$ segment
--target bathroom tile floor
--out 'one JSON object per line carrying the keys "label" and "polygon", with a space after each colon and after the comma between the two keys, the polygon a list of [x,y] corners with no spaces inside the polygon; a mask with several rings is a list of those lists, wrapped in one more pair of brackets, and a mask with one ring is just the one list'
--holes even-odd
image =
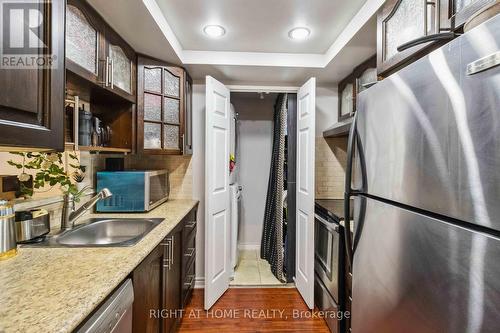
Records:
{"label": "bathroom tile floor", "polygon": [[272,287],[281,286],[289,286],[293,287],[293,284],[282,283],[272,274],[270,265],[267,261],[260,258],[259,250],[239,250],[239,262],[236,268],[234,278],[229,285],[234,286],[274,286]]}

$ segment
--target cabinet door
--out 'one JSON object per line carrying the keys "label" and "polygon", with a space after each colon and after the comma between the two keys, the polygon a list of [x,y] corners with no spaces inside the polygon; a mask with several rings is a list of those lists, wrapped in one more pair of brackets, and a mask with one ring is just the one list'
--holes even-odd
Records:
{"label": "cabinet door", "polygon": [[184,73],[183,69],[178,67],[168,66],[164,63],[151,59],[140,57],[138,63],[138,106],[137,139],[138,151],[155,154],[181,154],[183,149],[184,119]]}
{"label": "cabinet door", "polygon": [[182,258],[182,253],[181,232],[178,231],[167,237],[166,242],[170,244],[165,249],[164,257],[166,258],[166,262],[164,266],[163,293],[163,308],[167,311],[167,315],[163,319],[163,332],[166,333],[174,331],[180,319],[181,299],[181,280]]}
{"label": "cabinet door", "polygon": [[[64,147],[63,123],[64,119],[64,27],[65,1],[40,1],[30,2],[6,2],[2,3],[3,14],[10,22],[11,27],[17,26],[4,41],[3,57],[15,61],[9,64],[0,65],[0,146],[29,148],[35,150],[41,149],[62,151]],[[29,58],[34,57],[47,65],[41,67],[25,62]],[[38,22],[31,22],[33,10],[40,13]],[[29,23],[23,24],[23,18],[29,18]],[[24,66],[19,64],[25,58]],[[30,35],[29,39],[23,37]],[[33,24],[38,26],[32,28]]]}
{"label": "cabinet door", "polygon": [[103,36],[102,32],[104,28],[102,22],[92,8],[85,2],[74,0],[68,0],[66,11],[66,63],[68,70],[98,85],[102,80],[104,65],[99,51],[103,46]]}
{"label": "cabinet door", "polygon": [[135,85],[136,56],[134,50],[123,41],[120,36],[109,28],[106,30],[106,51],[105,49],[107,69],[108,70],[106,87],[116,93],[134,102],[136,91]]}
{"label": "cabinet door", "polygon": [[164,245],[160,245],[152,251],[132,273],[134,292],[133,315],[133,332],[140,333],[157,333],[161,332],[161,325],[162,321],[160,316],[150,316],[150,310],[162,310],[163,267],[164,263]]}
{"label": "cabinet door", "polygon": [[459,28],[472,16],[478,11],[482,8],[490,5],[496,2],[494,0],[452,0],[453,4],[452,9],[452,14],[451,19],[455,28]]}
{"label": "cabinet door", "polygon": [[440,32],[440,9],[435,1],[417,0],[387,0],[379,12],[377,19],[377,67],[379,75],[386,74],[390,71],[396,69],[403,64],[412,58],[416,58],[425,50],[436,44],[435,42],[421,44],[400,52],[396,49],[402,45],[415,39]]}
{"label": "cabinet door", "polygon": [[338,121],[342,121],[352,117],[355,111],[356,87],[356,80],[355,75],[351,74],[340,82],[338,86],[339,105],[338,112]]}

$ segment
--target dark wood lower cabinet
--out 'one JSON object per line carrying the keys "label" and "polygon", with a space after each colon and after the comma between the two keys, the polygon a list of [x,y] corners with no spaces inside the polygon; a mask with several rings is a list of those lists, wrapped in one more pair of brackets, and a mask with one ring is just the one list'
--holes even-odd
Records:
{"label": "dark wood lower cabinet", "polygon": [[174,332],[178,325],[181,314],[181,288],[182,278],[181,274],[182,264],[182,257],[181,230],[178,230],[168,237],[169,244],[165,249],[171,253],[166,254],[166,260],[164,266],[164,278],[163,282],[164,284],[163,293],[164,297],[163,302],[163,308],[164,312],[163,319],[163,333]]}
{"label": "dark wood lower cabinet", "polygon": [[159,316],[151,315],[150,310],[161,310],[162,306],[163,270],[164,251],[162,245],[158,245],[142,262],[132,273],[134,292],[133,315],[133,332],[152,333],[156,333],[161,332],[161,322]]}
{"label": "dark wood lower cabinet", "polygon": [[140,333],[165,333],[174,332],[178,329],[181,319],[181,311],[189,301],[194,284],[195,253],[196,213],[197,207],[195,207],[136,268],[132,274],[134,289],[133,322],[133,332]]}

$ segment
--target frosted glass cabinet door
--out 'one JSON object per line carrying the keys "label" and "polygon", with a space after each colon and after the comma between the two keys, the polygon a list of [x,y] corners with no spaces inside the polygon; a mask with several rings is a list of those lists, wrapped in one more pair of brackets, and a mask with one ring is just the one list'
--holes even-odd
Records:
{"label": "frosted glass cabinet door", "polygon": [[66,8],[66,58],[67,58],[96,76],[98,73],[98,32],[91,24],[83,12],[78,8],[72,5],[68,5]]}
{"label": "frosted glass cabinet door", "polygon": [[385,46],[384,59],[388,59],[394,56],[398,52],[397,47],[405,43],[425,35],[425,3],[421,0],[401,0],[399,4],[394,9],[392,15],[387,18],[385,22]]}
{"label": "frosted glass cabinet door", "polygon": [[179,126],[175,125],[165,125],[164,130],[164,148],[167,149],[179,149]]}
{"label": "frosted glass cabinet door", "polygon": [[342,92],[341,99],[341,111],[340,115],[343,116],[349,116],[354,110],[353,104],[354,96],[354,87],[352,83],[348,83],[344,88]]}
{"label": "frosted glass cabinet door", "polygon": [[162,80],[161,78],[162,70],[161,68],[151,68],[145,67],[144,70],[144,90],[156,93],[161,94]]}
{"label": "frosted glass cabinet door", "polygon": [[122,48],[116,45],[109,45],[110,57],[113,64],[113,71],[112,75],[113,79],[113,84],[117,87],[128,93],[132,93],[132,63],[125,53]]}
{"label": "frosted glass cabinet door", "polygon": [[149,149],[161,149],[161,126],[160,124],[152,123],[145,123],[144,126],[144,148]]}
{"label": "frosted glass cabinet door", "polygon": [[179,98],[180,96],[180,77],[173,74],[168,70],[164,70],[164,92],[166,95],[173,96]]}

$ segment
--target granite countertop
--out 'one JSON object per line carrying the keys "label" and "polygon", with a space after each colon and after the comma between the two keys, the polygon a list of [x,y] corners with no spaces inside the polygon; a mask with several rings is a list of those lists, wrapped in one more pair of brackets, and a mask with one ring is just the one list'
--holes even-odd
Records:
{"label": "granite countertop", "polygon": [[93,214],[89,217],[116,217],[165,218],[163,222],[157,226],[139,242],[132,247],[98,248],[18,248],[18,253],[16,257],[0,262],[0,333],[21,332],[69,332],[76,328],[134,269],[189,212],[198,202],[193,200],[170,200],[148,213],[136,214]]}

